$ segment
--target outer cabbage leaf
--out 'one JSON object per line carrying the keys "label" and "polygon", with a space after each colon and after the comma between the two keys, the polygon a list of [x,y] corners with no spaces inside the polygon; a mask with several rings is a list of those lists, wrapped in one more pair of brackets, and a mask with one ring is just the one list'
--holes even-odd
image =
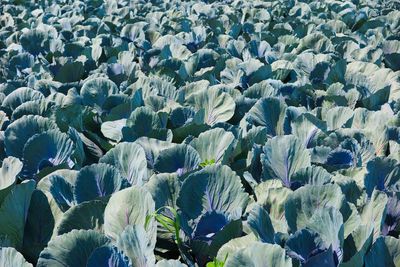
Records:
{"label": "outer cabbage leaf", "polygon": [[178,144],[171,148],[168,148],[160,152],[160,153],[156,159],[154,166],[154,171],[161,173],[176,173],[180,176],[197,169],[201,161],[200,157],[197,151],[192,147],[188,145],[182,144]]}
{"label": "outer cabbage leaf", "polygon": [[[21,172],[23,164],[22,163],[19,159],[12,157],[8,157],[4,159],[3,159],[1,168],[0,169],[0,195],[1,196],[2,195],[1,191],[8,188],[12,185],[15,184],[17,179],[17,175]],[[0,200],[0,204],[2,202],[1,200],[2,198],[0,196]]]}
{"label": "outer cabbage leaf", "polygon": [[3,267],[13,266],[24,267],[33,267],[33,265],[29,263],[24,259],[23,255],[18,252],[15,248],[9,247],[4,247],[0,248],[0,266]]}
{"label": "outer cabbage leaf", "polygon": [[376,240],[379,236],[383,228],[386,214],[386,207],[388,200],[388,198],[386,194],[378,190],[374,190],[368,202],[363,209],[361,213],[361,219],[363,224],[373,229],[373,240]]}
{"label": "outer cabbage leaf", "polygon": [[82,86],[80,93],[82,97],[82,100],[85,105],[93,106],[101,109],[105,102],[107,97],[113,94],[118,94],[118,88],[114,82],[105,78],[94,78],[86,81]]}
{"label": "outer cabbage leaf", "polygon": [[248,266],[261,267],[266,266],[287,267],[292,267],[292,262],[290,258],[286,256],[284,249],[277,245],[266,244],[257,242],[254,242],[247,247],[228,256],[226,263],[225,262],[226,266]]}
{"label": "outer cabbage leaf", "polygon": [[305,147],[309,148],[313,140],[317,135],[319,132],[323,132],[326,131],[326,122],[320,120],[316,118],[316,117],[309,113],[305,113],[303,114],[302,114],[293,121],[291,125],[293,135],[297,136],[299,140],[301,140],[303,143]]}
{"label": "outer cabbage leaf", "polygon": [[74,188],[74,198],[78,204],[87,201],[95,199],[99,197],[104,197],[125,188],[129,186],[128,181],[122,177],[116,168],[104,163],[100,163],[83,167],[79,172],[77,176]]}
{"label": "outer cabbage leaf", "polygon": [[21,118],[15,121],[8,126],[5,132],[5,138],[4,142],[7,155],[16,157],[21,158],[23,157],[23,150],[25,145],[29,138],[36,134],[39,134],[51,129],[57,129],[57,126],[54,122],[47,118],[44,118],[40,116],[28,115]]}
{"label": "outer cabbage leaf", "polygon": [[153,251],[155,246],[155,243],[143,226],[139,224],[140,225],[128,225],[118,237],[116,241],[116,246],[121,250],[127,255],[131,261],[133,266],[153,266],[155,263],[155,256]]}
{"label": "outer cabbage leaf", "polygon": [[172,134],[170,130],[165,128],[166,124],[161,118],[158,113],[155,112],[148,107],[139,107],[133,111],[128,119],[127,118],[126,126],[122,128],[122,135],[124,141],[134,141],[140,137],[146,136],[146,137],[159,139],[160,140],[172,140]]}
{"label": "outer cabbage leaf", "polygon": [[103,246],[94,250],[92,254],[90,256],[87,263],[87,267],[111,266],[114,267],[128,267],[132,266],[131,263],[128,258],[115,247],[111,246]]}
{"label": "outer cabbage leaf", "polygon": [[16,120],[26,115],[37,115],[45,117],[46,116],[50,113],[51,109],[54,105],[54,102],[47,101],[46,99],[42,98],[41,98],[37,100],[32,100],[25,102],[20,105],[12,112],[12,116],[10,117],[14,120]]}
{"label": "outer cabbage leaf", "polygon": [[256,204],[250,212],[249,217],[248,215],[247,223],[250,229],[251,229],[255,236],[257,236],[258,240],[264,243],[269,243],[273,244],[274,242],[274,238],[275,232],[268,213],[263,207],[258,204]]}
{"label": "outer cabbage leaf", "polygon": [[91,255],[96,248],[103,246],[109,243],[109,240],[103,235],[93,230],[74,230],[66,234],[56,237],[50,241],[47,247],[41,252],[37,265],[38,267],[53,266],[57,267],[60,266],[73,266],[82,267],[86,266]]}
{"label": "outer cabbage leaf", "polygon": [[102,200],[93,200],[89,201],[86,201],[72,207],[64,213],[58,224],[56,231],[58,236],[69,232],[75,229],[80,230],[80,229],[87,230],[92,229],[97,231],[101,233],[103,232],[104,216],[104,211],[108,201]]}
{"label": "outer cabbage leaf", "polygon": [[36,183],[32,180],[27,180],[11,189],[10,193],[6,196],[3,202],[0,207],[0,240],[5,239],[9,240],[12,246],[17,249],[21,249],[23,242],[24,229],[28,214],[29,204],[30,203],[32,194],[35,188]]}
{"label": "outer cabbage leaf", "polygon": [[327,124],[328,130],[335,130],[343,127],[353,116],[353,112],[350,108],[346,107],[336,107],[326,111],[326,118],[323,119],[325,119]]}
{"label": "outer cabbage leaf", "polygon": [[295,136],[290,135],[286,136],[278,136],[268,140],[266,144],[263,148],[263,154],[261,155],[261,159],[263,166],[263,176],[264,180],[273,179],[280,179],[285,186],[289,188],[291,187],[291,180],[294,173],[303,168],[311,166],[311,160],[310,153],[306,149],[300,140],[298,140]]}
{"label": "outer cabbage leaf", "polygon": [[319,253],[323,252],[326,248],[324,243],[320,236],[314,231],[310,229],[305,228],[297,231],[292,235],[288,239],[285,244],[285,247],[288,251],[288,255],[293,258],[299,260],[302,264],[306,264],[312,257]]}
{"label": "outer cabbage leaf", "polygon": [[11,92],[3,101],[1,105],[3,107],[11,111],[14,111],[17,107],[26,102],[34,100],[39,100],[44,98],[43,94],[38,91],[35,90],[27,87],[21,87]]}
{"label": "outer cabbage leaf", "polygon": [[[104,211],[104,230],[105,234],[115,241],[128,225],[140,226],[144,227],[148,216],[152,215],[155,211],[155,204],[150,193],[143,188],[131,187],[120,191],[112,195]],[[151,218],[146,229],[149,240],[155,243],[156,233],[155,231],[156,225],[154,218]]]}
{"label": "outer cabbage leaf", "polygon": [[43,133],[32,136],[27,142],[24,147],[23,153],[24,163],[24,175],[29,176],[35,175],[47,168],[55,168],[61,166],[73,168],[74,163],[71,159],[75,146],[74,144],[67,134],[63,133],[58,130],[50,130]]}
{"label": "outer cabbage leaf", "polygon": [[158,174],[153,176],[152,176],[148,183],[146,183],[145,188],[149,191],[153,198],[155,203],[155,208],[158,209],[166,206],[176,208],[176,202],[180,189],[180,182],[178,178],[177,174]]}
{"label": "outer cabbage leaf", "polygon": [[190,142],[190,145],[196,149],[200,156],[202,162],[226,163],[229,157],[232,152],[235,138],[233,134],[224,130],[220,128],[215,128],[202,133],[195,139]]}
{"label": "outer cabbage leaf", "polygon": [[260,183],[255,189],[255,194],[257,198],[257,203],[263,206],[263,207],[268,213],[271,219],[271,221],[274,227],[275,231],[286,232],[287,230],[287,224],[284,219],[285,215],[285,204],[288,197],[292,192],[291,190],[286,187],[284,187],[280,181],[275,179],[276,180],[270,180]]}
{"label": "outer cabbage leaf", "polygon": [[106,163],[114,166],[120,171],[121,175],[127,179],[131,185],[142,185],[144,181],[148,181],[148,177],[145,151],[140,145],[133,143],[128,143],[124,142],[117,145],[106,153],[99,161],[101,163]]}
{"label": "outer cabbage leaf", "polygon": [[55,219],[51,210],[50,204],[46,196],[42,191],[38,190],[34,190],[30,202],[25,225],[24,230],[23,242],[22,251],[26,258],[31,262],[36,263],[40,253],[47,245],[52,236],[55,225]]}
{"label": "outer cabbage leaf", "polygon": [[283,134],[283,123],[285,116],[287,107],[284,102],[281,101],[277,98],[270,98],[263,98],[257,101],[255,105],[248,111],[241,122],[241,126],[243,127],[245,121],[250,124],[256,126],[262,126],[267,127],[269,135],[274,136]]}
{"label": "outer cabbage leaf", "polygon": [[211,88],[207,89],[204,89],[197,93],[190,96],[186,101],[197,109],[195,110],[205,109],[205,117],[204,122],[210,125],[213,125],[219,122],[224,122],[229,120],[234,114],[235,107],[235,103],[232,97],[228,94],[216,88]]}
{"label": "outer cabbage leaf", "polygon": [[343,204],[344,198],[339,186],[332,184],[319,186],[313,185],[307,185],[298,189],[289,196],[285,204],[285,216],[289,227],[292,232],[296,231],[307,226],[312,216],[317,210],[329,207],[333,207],[339,210]]}
{"label": "outer cabbage leaf", "polygon": [[381,236],[375,241],[370,250],[367,254],[365,258],[365,266],[368,267],[388,267],[386,266],[396,267],[400,266],[400,241],[395,238],[390,236],[386,237]]}
{"label": "outer cabbage leaf", "polygon": [[343,253],[344,231],[343,218],[342,214],[336,208],[332,207],[326,207],[328,208],[316,210],[312,216],[307,224],[307,228],[308,228],[318,233],[321,238],[324,242],[326,247],[331,247],[334,253],[334,257],[336,262],[342,262]]}
{"label": "outer cabbage leaf", "polygon": [[248,201],[248,194],[244,192],[240,179],[229,167],[222,165],[212,165],[214,166],[209,166],[188,176],[183,183],[177,201],[178,206],[188,219],[195,219],[206,212],[217,211],[225,214],[229,213],[240,214],[244,211]]}
{"label": "outer cabbage leaf", "polygon": [[152,169],[154,168],[155,160],[163,149],[172,148],[175,144],[168,142],[155,139],[151,138],[143,137],[134,142],[142,146],[145,151],[148,169]]}
{"label": "outer cabbage leaf", "polygon": [[339,266],[344,267],[358,266],[363,265],[365,256],[372,243],[372,239],[373,229],[367,226],[363,225],[359,225],[359,227],[354,230],[351,235],[346,238],[344,242],[344,248],[343,263]]}
{"label": "outer cabbage leaf", "polygon": [[181,261],[175,260],[167,260],[163,259],[165,260],[158,261],[156,265],[156,267],[187,267],[187,265],[180,262]]}

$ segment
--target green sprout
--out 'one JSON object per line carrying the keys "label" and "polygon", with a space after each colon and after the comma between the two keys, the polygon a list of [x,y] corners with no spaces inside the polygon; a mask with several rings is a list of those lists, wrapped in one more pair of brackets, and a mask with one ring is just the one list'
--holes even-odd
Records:
{"label": "green sprout", "polygon": [[[175,236],[175,241],[178,246],[180,246],[182,242],[181,238],[180,237],[180,223],[179,216],[177,212],[173,207],[167,206],[163,206],[158,209],[152,214],[151,214],[146,217],[145,226],[147,228],[151,218],[155,218],[155,220],[159,223],[169,232]],[[171,218],[161,213],[164,210],[168,210],[173,214],[173,218]]]}
{"label": "green sprout", "polygon": [[206,160],[199,164],[200,167],[205,168],[207,166],[215,164],[215,159],[209,159],[211,160]]}

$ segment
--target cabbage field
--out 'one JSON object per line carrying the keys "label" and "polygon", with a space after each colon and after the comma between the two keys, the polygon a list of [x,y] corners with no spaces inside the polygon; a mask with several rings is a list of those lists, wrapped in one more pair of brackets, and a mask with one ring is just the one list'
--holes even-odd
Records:
{"label": "cabbage field", "polygon": [[400,267],[400,2],[395,0],[138,0],[0,0],[0,267],[322,267]]}

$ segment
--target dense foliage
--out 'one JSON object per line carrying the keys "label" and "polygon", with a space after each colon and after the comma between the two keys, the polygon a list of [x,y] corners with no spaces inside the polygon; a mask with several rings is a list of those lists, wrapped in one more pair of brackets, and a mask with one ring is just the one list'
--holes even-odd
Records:
{"label": "dense foliage", "polygon": [[0,0],[0,221],[0,266],[140,267],[225,266],[383,267],[400,265],[400,57],[400,3],[394,0],[310,1],[288,0],[254,1],[250,0],[220,1],[143,0],[49,1]]}

